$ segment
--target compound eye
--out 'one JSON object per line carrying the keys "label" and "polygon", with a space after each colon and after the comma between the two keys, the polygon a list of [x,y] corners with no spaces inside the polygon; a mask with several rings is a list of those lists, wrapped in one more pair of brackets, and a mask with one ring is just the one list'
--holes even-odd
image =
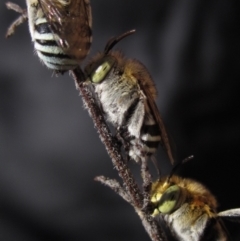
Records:
{"label": "compound eye", "polygon": [[115,62],[115,59],[110,57],[105,57],[102,62],[95,70],[91,75],[91,81],[94,83],[99,83],[105,79],[108,73],[109,73],[113,66]]}
{"label": "compound eye", "polygon": [[181,193],[181,189],[179,186],[175,185],[171,186],[163,193],[163,194],[160,200],[159,199],[158,208],[159,212],[164,214],[168,214],[174,211],[177,207],[178,202],[180,198]]}

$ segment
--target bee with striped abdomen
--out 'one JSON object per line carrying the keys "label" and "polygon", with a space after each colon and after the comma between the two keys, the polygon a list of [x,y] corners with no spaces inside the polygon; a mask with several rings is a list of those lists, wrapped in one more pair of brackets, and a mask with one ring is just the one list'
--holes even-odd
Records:
{"label": "bee with striped abdomen", "polygon": [[124,33],[118,37],[111,38],[106,45],[104,52],[96,55],[85,68],[85,72],[93,86],[102,109],[108,120],[116,129],[117,135],[124,145],[127,150],[128,156],[137,162],[144,159],[144,160],[149,156],[154,155],[160,142],[166,150],[170,160],[173,164],[173,158],[167,134],[157,107],[155,101],[157,93],[154,83],[148,71],[144,65],[137,60],[125,58],[120,51],[111,51],[115,44],[125,37],[133,33],[135,30]]}
{"label": "bee with striped abdomen", "polygon": [[152,216],[155,217],[162,218],[174,236],[180,241],[230,241],[229,236],[221,218],[227,218],[233,221],[240,220],[240,208],[236,209],[233,209],[217,213],[217,201],[210,191],[204,186],[198,182],[191,179],[183,178],[174,175],[172,176],[161,179],[152,184],[151,193],[151,200]]}
{"label": "bee with striped abdomen", "polygon": [[22,23],[26,19],[28,18],[29,28],[32,40],[34,43],[34,47],[39,58],[49,69],[52,69],[58,72],[64,72],[68,70],[76,68],[81,61],[85,58],[89,51],[92,38],[92,33],[91,28],[92,22],[91,9],[89,0],[26,0],[27,6],[27,12],[22,9],[17,5],[12,3],[7,3],[7,7],[16,11],[22,14],[10,27],[7,33],[7,37],[13,34],[15,27]]}

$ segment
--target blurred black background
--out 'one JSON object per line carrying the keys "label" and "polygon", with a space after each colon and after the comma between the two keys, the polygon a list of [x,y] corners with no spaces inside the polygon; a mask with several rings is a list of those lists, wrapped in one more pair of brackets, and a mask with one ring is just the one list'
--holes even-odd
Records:
{"label": "blurred black background", "polygon": [[[18,28],[15,35],[8,40],[3,38],[8,26],[19,15],[6,9],[3,0],[0,4],[0,47],[1,51],[0,84],[0,209],[0,239],[5,241],[72,240],[150,240],[133,209],[111,190],[93,181],[94,177],[98,175],[118,177],[96,133],[91,119],[86,111],[71,78],[66,74],[57,78],[41,64],[34,54],[27,23]],[[239,27],[240,19],[240,1],[226,0],[189,0],[185,1],[173,0],[132,1],[92,0],[93,22],[93,44],[89,57],[102,49],[109,38],[136,27],[137,33],[119,43],[117,48],[121,48],[126,56],[136,58],[145,64],[156,83],[159,92],[158,105],[169,132],[175,144],[177,160],[181,160],[192,153],[196,158],[182,167],[180,174],[186,177],[191,177],[205,184],[216,196],[220,202],[219,210],[240,207],[239,185],[240,181],[239,165],[240,143],[239,93],[240,41]],[[240,240],[239,224],[226,223],[234,240]],[[161,166],[163,174],[169,173],[170,167],[165,167],[166,161]],[[18,0],[19,5],[25,7],[25,0]]]}

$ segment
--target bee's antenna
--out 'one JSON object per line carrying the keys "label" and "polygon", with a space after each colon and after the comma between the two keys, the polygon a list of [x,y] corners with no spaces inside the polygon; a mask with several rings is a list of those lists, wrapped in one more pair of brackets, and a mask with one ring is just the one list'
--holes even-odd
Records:
{"label": "bee's antenna", "polygon": [[134,29],[132,30],[130,30],[124,33],[119,36],[115,37],[117,36],[111,38],[107,43],[105,47],[104,52],[106,54],[121,40],[126,37],[136,32],[136,30]]}
{"label": "bee's antenna", "polygon": [[181,161],[182,162],[177,163],[173,168],[169,176],[168,177],[167,182],[169,182],[171,178],[178,168],[183,164],[184,164],[189,161],[193,159],[194,157],[195,156],[191,155],[189,156]]}
{"label": "bee's antenna", "polygon": [[151,156],[151,159],[157,171],[157,173],[160,178],[158,179],[161,179],[161,169],[160,169],[157,161],[155,157],[156,156]]}

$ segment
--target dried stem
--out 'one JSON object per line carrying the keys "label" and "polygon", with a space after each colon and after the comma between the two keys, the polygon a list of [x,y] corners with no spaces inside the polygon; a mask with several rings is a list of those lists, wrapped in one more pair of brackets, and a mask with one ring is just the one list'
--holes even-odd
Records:
{"label": "dried stem", "polygon": [[[152,241],[165,241],[167,240],[165,235],[158,223],[153,219],[147,211],[143,209],[147,196],[143,195],[134,179],[132,174],[127,165],[121,153],[121,149],[117,141],[112,135],[99,107],[94,97],[92,92],[89,88],[87,84],[85,84],[85,78],[84,74],[80,68],[71,71],[72,76],[75,81],[76,87],[79,91],[83,99],[83,101],[89,113],[93,120],[95,126],[99,134],[101,140],[105,146],[108,153],[112,161],[114,166],[118,172],[123,181],[123,187],[115,180],[109,179],[105,177],[97,177],[96,180],[108,186],[116,192],[132,205],[142,221],[143,225],[144,226]],[[142,167],[142,172],[146,169],[146,174],[142,173],[148,178],[151,178],[149,174],[146,166]]]}
{"label": "dried stem", "polygon": [[131,199],[130,199],[128,194],[120,184],[117,180],[108,178],[104,176],[98,176],[93,179],[96,181],[98,181],[107,186],[117,193],[119,195],[126,201],[130,203],[130,204],[134,206],[134,205],[131,201]]}

